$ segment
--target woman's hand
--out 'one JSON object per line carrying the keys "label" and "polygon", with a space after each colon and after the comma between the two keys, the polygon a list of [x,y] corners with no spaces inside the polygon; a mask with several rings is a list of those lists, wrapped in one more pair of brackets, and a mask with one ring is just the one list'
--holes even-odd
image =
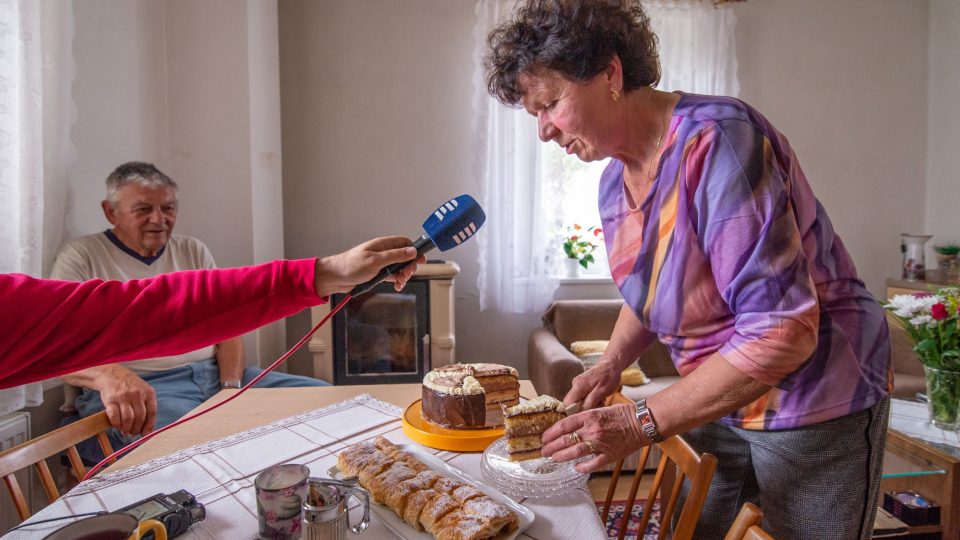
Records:
{"label": "woman's hand", "polygon": [[620,377],[622,370],[604,357],[596,365],[574,378],[572,382],[572,387],[563,400],[566,405],[582,402],[582,410],[592,409],[601,406],[606,398],[617,390],[620,385]]}
{"label": "woman's hand", "polygon": [[387,277],[386,281],[394,282],[396,291],[400,291],[416,270],[418,265],[426,262],[425,256],[417,257],[416,251],[411,245],[411,241],[405,237],[396,236],[372,239],[342,253],[318,259],[316,274],[316,291],[319,296],[326,296],[332,293],[347,292],[357,285],[374,278],[380,270],[392,264],[410,261],[402,269],[393,275]]}
{"label": "woman's hand", "polygon": [[623,458],[650,442],[643,434],[635,413],[635,408],[627,404],[619,404],[611,406],[588,410],[571,416],[557,422],[543,434],[544,445],[541,451],[542,455],[551,457],[556,461],[566,461],[594,454],[594,458],[574,466],[578,472],[585,473],[597,470],[604,465]]}

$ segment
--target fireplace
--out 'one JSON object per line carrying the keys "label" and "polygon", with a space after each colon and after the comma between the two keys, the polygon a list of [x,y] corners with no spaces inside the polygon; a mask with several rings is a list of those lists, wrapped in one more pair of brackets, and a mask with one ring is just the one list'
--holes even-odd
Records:
{"label": "fireplace", "polygon": [[[313,357],[314,376],[336,385],[361,384],[378,384],[420,382],[427,372],[437,366],[453,363],[455,347],[453,282],[460,269],[455,263],[432,261],[421,266],[402,292],[395,291],[392,284],[385,283],[353,299],[329,322],[314,335],[308,345]],[[312,321],[315,326],[330,310],[330,304],[312,308]],[[333,295],[332,304],[336,305],[343,295]]]}

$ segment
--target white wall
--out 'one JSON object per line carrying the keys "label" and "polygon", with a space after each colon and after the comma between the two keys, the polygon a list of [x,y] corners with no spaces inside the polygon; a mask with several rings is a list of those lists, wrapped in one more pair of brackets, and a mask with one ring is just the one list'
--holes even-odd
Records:
{"label": "white wall", "polygon": [[[330,0],[319,2],[283,2],[280,6],[281,72],[283,123],[286,256],[297,257],[341,249],[378,234],[419,234],[418,225],[432,205],[454,194],[480,191],[469,175],[474,140],[469,128],[474,13],[472,0],[440,0],[344,2]],[[890,0],[805,1],[769,0],[737,4],[737,45],[742,97],[765,113],[791,140],[814,188],[830,214],[870,290],[882,295],[885,279],[899,271],[899,233],[924,228],[927,119],[927,3]],[[476,283],[476,245],[470,243],[441,256],[458,261],[463,271],[457,282],[457,360],[505,362],[526,369],[526,339],[531,329],[540,324],[538,311],[519,315],[479,310]],[[557,297],[615,296],[611,287],[564,287]],[[290,341],[307,331],[305,318],[290,324]]]}
{"label": "white wall", "polygon": [[[184,202],[177,231],[203,237],[224,267],[278,257],[307,257],[342,250],[377,234],[417,235],[424,216],[437,202],[456,194],[480,192],[469,172],[475,146],[469,124],[472,86],[474,0],[283,1],[277,14],[275,2],[87,0],[75,3],[77,78],[74,90],[79,116],[72,133],[78,155],[66,220],[72,236],[106,228],[98,207],[104,177],[118,162],[136,158],[154,161],[181,182]],[[958,242],[957,122],[957,19],[958,5],[950,0],[903,2],[899,0],[766,0],[736,4],[741,96],[764,112],[790,138],[814,187],[873,293],[882,295],[884,279],[899,272],[898,233],[925,231]],[[525,342],[530,329],[539,324],[540,312],[517,315],[479,311],[476,284],[476,245],[470,243],[441,256],[459,262],[463,272],[456,282],[459,359],[501,361],[525,369]],[[564,287],[557,297],[615,296],[612,287]],[[308,330],[305,316],[291,321],[288,344]],[[304,354],[293,363],[305,370]]]}
{"label": "white wall", "polygon": [[927,16],[925,3],[894,0],[810,0],[806,1],[772,0],[737,4],[737,47],[742,98],[760,109],[788,137],[817,196],[826,207],[835,228],[852,255],[862,278],[874,295],[884,295],[885,278],[900,276],[899,233],[918,233],[924,229],[927,123]]}
{"label": "white wall", "polygon": [[[928,164],[925,231],[935,236],[930,244],[943,243],[960,244],[960,100],[960,31],[960,3],[955,0],[930,0],[929,19],[929,94],[927,152]],[[932,265],[933,259],[928,259],[928,265]]]}
{"label": "white wall", "polygon": [[[109,227],[100,210],[106,175],[121,162],[132,160],[151,161],[177,181],[181,189],[181,207],[175,232],[198,237],[209,246],[220,266],[229,267],[269,261],[283,256],[277,6],[275,1],[191,0],[87,0],[74,2],[76,21],[74,52],[77,72],[73,95],[79,115],[71,134],[79,159],[69,183],[67,222],[69,237],[93,233]],[[284,323],[279,323],[245,337],[248,361],[272,361],[284,351]]]}

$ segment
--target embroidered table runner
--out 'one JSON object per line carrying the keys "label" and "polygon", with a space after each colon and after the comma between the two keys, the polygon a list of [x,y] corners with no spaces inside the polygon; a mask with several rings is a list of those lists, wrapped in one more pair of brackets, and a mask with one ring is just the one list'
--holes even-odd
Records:
{"label": "embroidered table runner", "polygon": [[960,432],[943,430],[931,424],[928,404],[898,399],[891,399],[891,412],[889,428],[909,436],[926,441],[953,447],[953,452],[960,452]]}
{"label": "embroidered table runner", "polygon": [[[257,537],[257,519],[253,480],[259,472],[270,465],[288,462],[309,466],[312,476],[326,477],[339,452],[351,444],[381,435],[398,444],[413,444],[402,432],[400,421],[401,409],[365,394],[349,400],[263,425],[228,437],[192,447],[125,469],[101,475],[81,484],[31,518],[30,522],[54,517],[121,508],[157,493],[171,493],[184,488],[206,507],[207,519],[192,526],[182,538],[209,539],[227,538],[250,539]],[[536,515],[535,521],[520,538],[545,540],[559,538],[605,538],[606,534],[590,494],[583,490],[576,490],[563,497],[545,500],[519,500]],[[475,479],[482,480],[479,453],[458,453],[427,449],[441,459]],[[4,539],[39,538],[70,522],[64,520],[10,532]],[[356,538],[364,540],[395,539],[396,535],[372,515],[370,528]],[[360,518],[355,509],[351,521]]]}

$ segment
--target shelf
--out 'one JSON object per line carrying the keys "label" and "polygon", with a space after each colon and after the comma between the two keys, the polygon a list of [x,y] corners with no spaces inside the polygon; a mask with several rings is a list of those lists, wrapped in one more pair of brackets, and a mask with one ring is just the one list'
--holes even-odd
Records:
{"label": "shelf", "polygon": [[910,455],[904,456],[896,454],[887,449],[884,455],[882,478],[898,478],[937,475],[945,475],[946,471],[916,456]]}

